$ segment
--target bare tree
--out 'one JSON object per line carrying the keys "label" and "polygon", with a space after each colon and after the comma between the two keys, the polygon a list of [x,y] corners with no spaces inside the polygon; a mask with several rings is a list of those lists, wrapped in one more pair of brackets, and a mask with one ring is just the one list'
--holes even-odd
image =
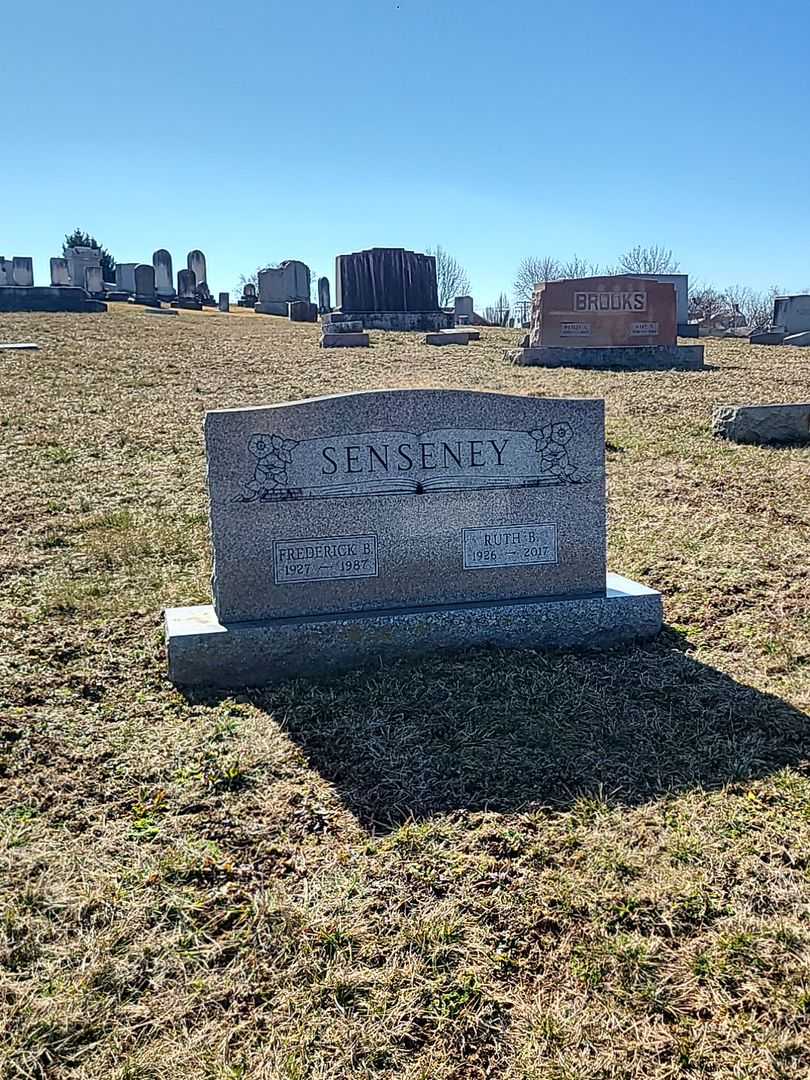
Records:
{"label": "bare tree", "polygon": [[567,261],[560,265],[560,278],[566,279],[579,278],[593,276],[598,273],[599,269],[598,265],[594,264],[575,254]]}
{"label": "bare tree", "polygon": [[470,283],[469,276],[460,263],[438,244],[435,249],[427,248],[426,254],[434,256],[436,260],[436,265],[439,307],[445,307],[451,305],[456,296],[467,295],[470,289]]}
{"label": "bare tree", "polygon": [[240,275],[236,288],[240,298],[243,296],[245,284],[253,284],[258,292],[258,277],[260,273],[274,265],[275,264],[265,264],[257,267],[253,272],[248,275]]}
{"label": "bare tree", "polygon": [[531,300],[535,284],[548,282],[557,279],[561,276],[559,260],[550,256],[539,257],[535,256],[526,256],[519,264],[513,286],[513,291],[516,301],[527,301]]}
{"label": "bare tree", "polygon": [[623,254],[619,261],[619,270],[628,273],[669,274],[676,273],[680,264],[673,257],[672,251],[659,246],[642,247],[638,245]]}
{"label": "bare tree", "polygon": [[713,286],[699,283],[690,286],[688,302],[689,306],[689,317],[695,319],[712,319],[725,313],[728,309],[728,303],[724,294]]}
{"label": "bare tree", "polygon": [[486,306],[484,310],[484,317],[489,324],[497,326],[507,326],[510,318],[510,304],[507,295],[502,291],[494,304]]}

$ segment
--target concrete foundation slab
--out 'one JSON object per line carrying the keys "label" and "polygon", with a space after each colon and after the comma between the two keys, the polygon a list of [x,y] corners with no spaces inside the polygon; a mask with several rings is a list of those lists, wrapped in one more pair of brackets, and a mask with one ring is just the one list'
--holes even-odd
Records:
{"label": "concrete foundation slab", "polygon": [[436,333],[429,333],[425,335],[425,344],[437,346],[450,345],[468,345],[470,340],[470,335],[463,331],[443,331]]}
{"label": "concrete foundation slab", "polygon": [[107,310],[106,304],[90,298],[85,289],[71,286],[0,286],[0,312],[95,312]]}
{"label": "concrete foundation slab", "polygon": [[330,333],[324,332],[319,343],[322,348],[345,347],[369,347],[369,335],[364,332],[350,332]]}
{"label": "concrete foundation slab", "polygon": [[272,301],[270,302],[256,303],[253,309],[256,313],[289,317],[289,303],[280,301]]}
{"label": "concrete foundation slab", "polygon": [[231,688],[266,685],[297,676],[329,676],[402,658],[410,659],[482,646],[552,650],[601,649],[654,637],[662,628],[662,601],[660,593],[615,574],[607,574],[605,595],[564,598],[498,601],[299,618],[286,618],[222,625],[210,604],[165,609],[165,625],[170,677],[177,685]]}
{"label": "concrete foundation slab", "polygon": [[506,350],[504,357],[505,361],[522,366],[575,367],[635,370],[670,370],[675,369],[698,370],[704,368],[704,347],[700,345],[665,345],[661,346],[574,348],[553,346],[547,347],[531,347]]}
{"label": "concrete foundation slab", "polygon": [[781,345],[785,338],[785,332],[776,330],[765,330],[752,333],[749,338],[749,343],[753,345]]}

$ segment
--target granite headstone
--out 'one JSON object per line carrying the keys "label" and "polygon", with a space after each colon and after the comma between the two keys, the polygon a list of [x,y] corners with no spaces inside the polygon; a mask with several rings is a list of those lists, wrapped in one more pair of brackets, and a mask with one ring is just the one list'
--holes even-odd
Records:
{"label": "granite headstone", "polygon": [[69,286],[71,282],[67,259],[63,257],[52,257],[50,260],[50,277],[52,286]]}
{"label": "granite headstone", "polygon": [[166,611],[171,675],[178,683],[259,684],[297,673],[340,670],[386,655],[408,655],[485,643],[542,646],[610,644],[656,633],[661,624],[660,595],[605,573],[604,406],[602,400],[534,398],[455,390],[396,390],[349,394],[263,408],[219,410],[206,414],[205,429],[214,565],[214,605]]}
{"label": "granite headstone", "polygon": [[158,249],[153,253],[152,262],[155,273],[155,289],[158,296],[162,299],[172,299],[175,295],[174,280],[172,258],[170,252],[165,249]]}

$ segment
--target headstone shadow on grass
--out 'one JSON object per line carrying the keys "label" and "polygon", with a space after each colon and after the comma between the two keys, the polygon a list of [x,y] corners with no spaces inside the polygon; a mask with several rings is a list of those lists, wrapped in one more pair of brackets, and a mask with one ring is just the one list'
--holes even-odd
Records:
{"label": "headstone shadow on grass", "polygon": [[799,762],[810,754],[810,718],[782,700],[738,682],[686,654],[674,631],[666,630],[655,643],[605,654],[557,654],[480,650],[414,665],[402,662],[379,671],[352,674],[326,684],[299,679],[249,697],[300,746],[312,768],[332,784],[345,805],[368,829],[386,831],[407,822],[458,810],[503,812],[545,806],[563,810],[581,797],[599,797],[609,804],[630,806],[696,788],[707,789],[762,776]]}

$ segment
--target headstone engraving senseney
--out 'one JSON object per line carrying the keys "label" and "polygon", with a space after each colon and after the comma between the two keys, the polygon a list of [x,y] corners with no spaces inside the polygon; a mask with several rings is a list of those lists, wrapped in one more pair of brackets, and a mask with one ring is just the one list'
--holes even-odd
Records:
{"label": "headstone engraving senseney", "polygon": [[527,596],[573,595],[603,591],[606,571],[603,402],[596,400],[554,400],[460,391],[403,390],[353,394],[265,408],[209,412],[205,423],[214,553],[214,597],[219,618],[228,621]]}
{"label": "headstone engraving senseney", "polygon": [[654,635],[661,627],[661,595],[605,571],[604,402],[590,399],[546,399],[454,390],[397,390],[341,395],[263,408],[218,410],[206,415],[205,429],[214,565],[213,604],[166,610],[170,676],[180,684],[259,685],[296,674],[329,673],[390,657],[415,656],[479,644],[539,647],[601,646]]}

